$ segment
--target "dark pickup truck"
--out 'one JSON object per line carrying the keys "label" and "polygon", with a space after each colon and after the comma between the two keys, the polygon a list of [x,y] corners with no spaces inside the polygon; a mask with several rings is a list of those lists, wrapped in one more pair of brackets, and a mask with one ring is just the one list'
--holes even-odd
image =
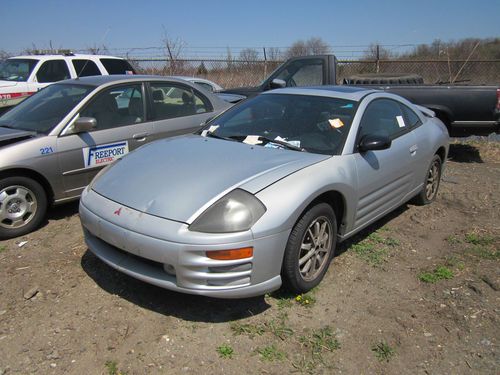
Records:
{"label": "dark pickup truck", "polygon": [[[346,80],[346,83],[360,85],[389,92],[400,95],[415,103],[426,107],[434,111],[447,127],[451,136],[483,135],[500,131],[500,88],[496,86],[440,85],[432,85],[398,81],[381,79],[375,80],[372,76],[372,80]],[[337,61],[334,55],[317,55],[292,58],[288,60],[278,67],[261,85],[254,87],[244,87],[225,90],[224,93],[233,95],[237,99],[239,94],[243,97],[254,96],[261,92],[276,88],[299,86],[337,85]]]}

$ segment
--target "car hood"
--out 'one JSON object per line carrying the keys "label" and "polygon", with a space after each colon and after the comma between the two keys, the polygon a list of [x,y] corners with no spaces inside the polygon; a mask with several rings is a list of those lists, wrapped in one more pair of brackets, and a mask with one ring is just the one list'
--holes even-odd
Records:
{"label": "car hood", "polygon": [[28,131],[8,128],[2,127],[0,125],[0,147],[3,146],[21,141],[33,137],[37,133]]}
{"label": "car hood", "polygon": [[15,86],[19,83],[12,81],[10,81],[0,80],[0,88],[14,87]]}
{"label": "car hood", "polygon": [[136,210],[164,218],[190,224],[205,209],[229,192],[236,188],[242,188],[254,194],[280,179],[298,170],[328,158],[329,156],[302,152],[253,146],[242,143],[191,135],[187,136],[160,140],[144,146],[139,151],[131,153],[111,167],[93,182],[92,189],[104,197]]}

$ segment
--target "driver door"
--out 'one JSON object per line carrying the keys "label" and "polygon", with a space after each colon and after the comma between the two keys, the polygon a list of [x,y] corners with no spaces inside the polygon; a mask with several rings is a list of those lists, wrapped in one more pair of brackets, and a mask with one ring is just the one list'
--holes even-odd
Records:
{"label": "driver door", "polygon": [[358,178],[358,199],[355,217],[354,229],[360,227],[403,203],[414,185],[414,167],[416,152],[416,142],[414,134],[409,131],[409,127],[404,122],[404,116],[398,103],[389,99],[375,99],[367,107],[361,120],[357,138],[358,142],[364,135],[371,134],[387,136],[392,140],[391,146],[386,150],[369,151],[361,153],[356,150],[354,154]]}
{"label": "driver door", "polygon": [[68,198],[80,195],[82,191],[91,181],[100,169],[147,142],[151,132],[150,123],[145,122],[145,115],[144,90],[141,83],[113,86],[98,93],[92,101],[79,113],[79,117],[92,117],[96,119],[97,125],[92,131],[76,134],[62,135],[58,137],[57,146],[60,166],[65,194]]}

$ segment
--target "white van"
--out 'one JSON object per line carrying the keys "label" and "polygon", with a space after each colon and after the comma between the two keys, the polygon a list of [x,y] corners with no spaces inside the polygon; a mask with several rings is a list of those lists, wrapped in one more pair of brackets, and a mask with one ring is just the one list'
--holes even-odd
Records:
{"label": "white van", "polygon": [[17,104],[35,92],[54,82],[66,79],[88,76],[120,74],[135,74],[133,67],[126,60],[117,57],[101,55],[66,54],[62,55],[34,55],[20,56],[9,58],[0,64],[0,114],[8,108]]}

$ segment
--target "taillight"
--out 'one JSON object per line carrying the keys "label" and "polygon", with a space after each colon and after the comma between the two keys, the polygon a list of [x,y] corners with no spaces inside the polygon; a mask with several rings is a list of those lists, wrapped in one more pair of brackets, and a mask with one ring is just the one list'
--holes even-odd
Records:
{"label": "taillight", "polygon": [[497,102],[496,109],[499,110],[500,110],[500,88],[497,88],[496,92],[497,96]]}

